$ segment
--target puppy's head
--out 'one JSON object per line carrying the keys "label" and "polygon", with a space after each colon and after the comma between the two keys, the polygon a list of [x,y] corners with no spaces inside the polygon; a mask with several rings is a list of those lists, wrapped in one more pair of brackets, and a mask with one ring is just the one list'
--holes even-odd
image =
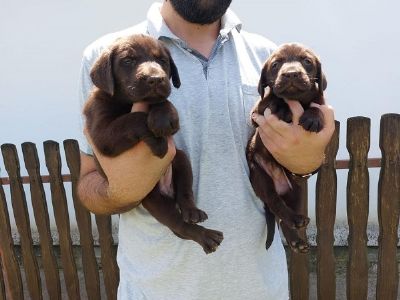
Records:
{"label": "puppy's head", "polygon": [[327,86],[326,78],[321,69],[321,64],[318,58],[313,51],[297,43],[293,43],[282,45],[270,55],[263,68],[258,88],[260,95],[264,98],[264,89],[268,86],[275,95],[281,98],[298,100],[304,104],[309,104],[317,94],[322,95]]}
{"label": "puppy's head", "polygon": [[171,77],[173,84],[178,89],[180,85],[180,78],[175,64],[168,49],[159,41],[147,36],[141,35],[134,35],[129,37],[119,39],[104,52],[95,63],[91,71],[90,75],[94,85],[105,92],[126,102],[132,103],[142,101],[146,101],[150,103],[155,103],[163,100],[167,98],[171,92],[170,81]]}

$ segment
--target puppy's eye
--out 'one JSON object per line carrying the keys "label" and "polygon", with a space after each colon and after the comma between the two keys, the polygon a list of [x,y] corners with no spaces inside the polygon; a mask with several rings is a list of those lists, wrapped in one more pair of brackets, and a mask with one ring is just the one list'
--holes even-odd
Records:
{"label": "puppy's eye", "polygon": [[273,70],[277,68],[279,64],[279,62],[277,61],[273,62],[271,65],[271,69]]}
{"label": "puppy's eye", "polygon": [[124,64],[127,65],[131,65],[136,61],[132,58],[128,57],[129,58],[124,58],[123,61]]}
{"label": "puppy's eye", "polygon": [[161,58],[159,59],[162,64],[168,64],[169,62],[170,61],[166,58]]}
{"label": "puppy's eye", "polygon": [[304,58],[303,61],[306,66],[311,66],[312,65],[312,61],[308,58]]}

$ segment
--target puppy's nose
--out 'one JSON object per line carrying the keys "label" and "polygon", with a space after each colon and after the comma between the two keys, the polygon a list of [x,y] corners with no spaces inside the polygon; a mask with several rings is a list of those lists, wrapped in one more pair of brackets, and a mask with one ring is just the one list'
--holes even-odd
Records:
{"label": "puppy's nose", "polygon": [[161,83],[163,79],[162,77],[158,76],[150,76],[148,77],[147,77],[146,81],[149,86],[155,86]]}
{"label": "puppy's nose", "polygon": [[285,78],[292,79],[299,78],[301,76],[301,72],[297,71],[290,71],[283,73],[282,76],[287,77]]}

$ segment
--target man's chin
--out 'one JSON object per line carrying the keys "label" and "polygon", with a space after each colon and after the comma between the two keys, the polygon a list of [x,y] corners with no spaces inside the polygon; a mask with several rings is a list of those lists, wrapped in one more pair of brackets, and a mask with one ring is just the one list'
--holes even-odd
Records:
{"label": "man's chin", "polygon": [[170,0],[170,2],[175,11],[186,21],[190,23],[201,25],[208,25],[212,24],[221,19],[226,12],[232,1],[233,0]]}

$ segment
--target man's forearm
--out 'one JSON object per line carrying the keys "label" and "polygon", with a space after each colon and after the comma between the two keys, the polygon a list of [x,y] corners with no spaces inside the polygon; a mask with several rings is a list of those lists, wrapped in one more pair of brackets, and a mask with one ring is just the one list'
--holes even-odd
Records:
{"label": "man's forearm", "polygon": [[[144,197],[153,189],[170,164],[175,154],[175,149],[171,138],[167,155],[162,160],[154,156],[148,146],[141,142],[138,145],[116,157],[110,158],[98,154],[97,157],[108,179],[106,179],[97,171],[94,157],[81,153],[81,168],[80,177],[78,185],[78,194],[83,205],[91,211],[98,214],[108,214],[121,213],[131,209],[139,204]],[[98,151],[94,148],[95,153]]]}
{"label": "man's forearm", "polygon": [[96,170],[80,178],[78,186],[78,193],[82,204],[90,211],[96,214],[111,214],[122,213],[140,204],[140,198],[137,202],[135,199],[130,199],[132,200],[127,202],[116,195],[112,195],[110,190],[108,181],[100,175]]}

